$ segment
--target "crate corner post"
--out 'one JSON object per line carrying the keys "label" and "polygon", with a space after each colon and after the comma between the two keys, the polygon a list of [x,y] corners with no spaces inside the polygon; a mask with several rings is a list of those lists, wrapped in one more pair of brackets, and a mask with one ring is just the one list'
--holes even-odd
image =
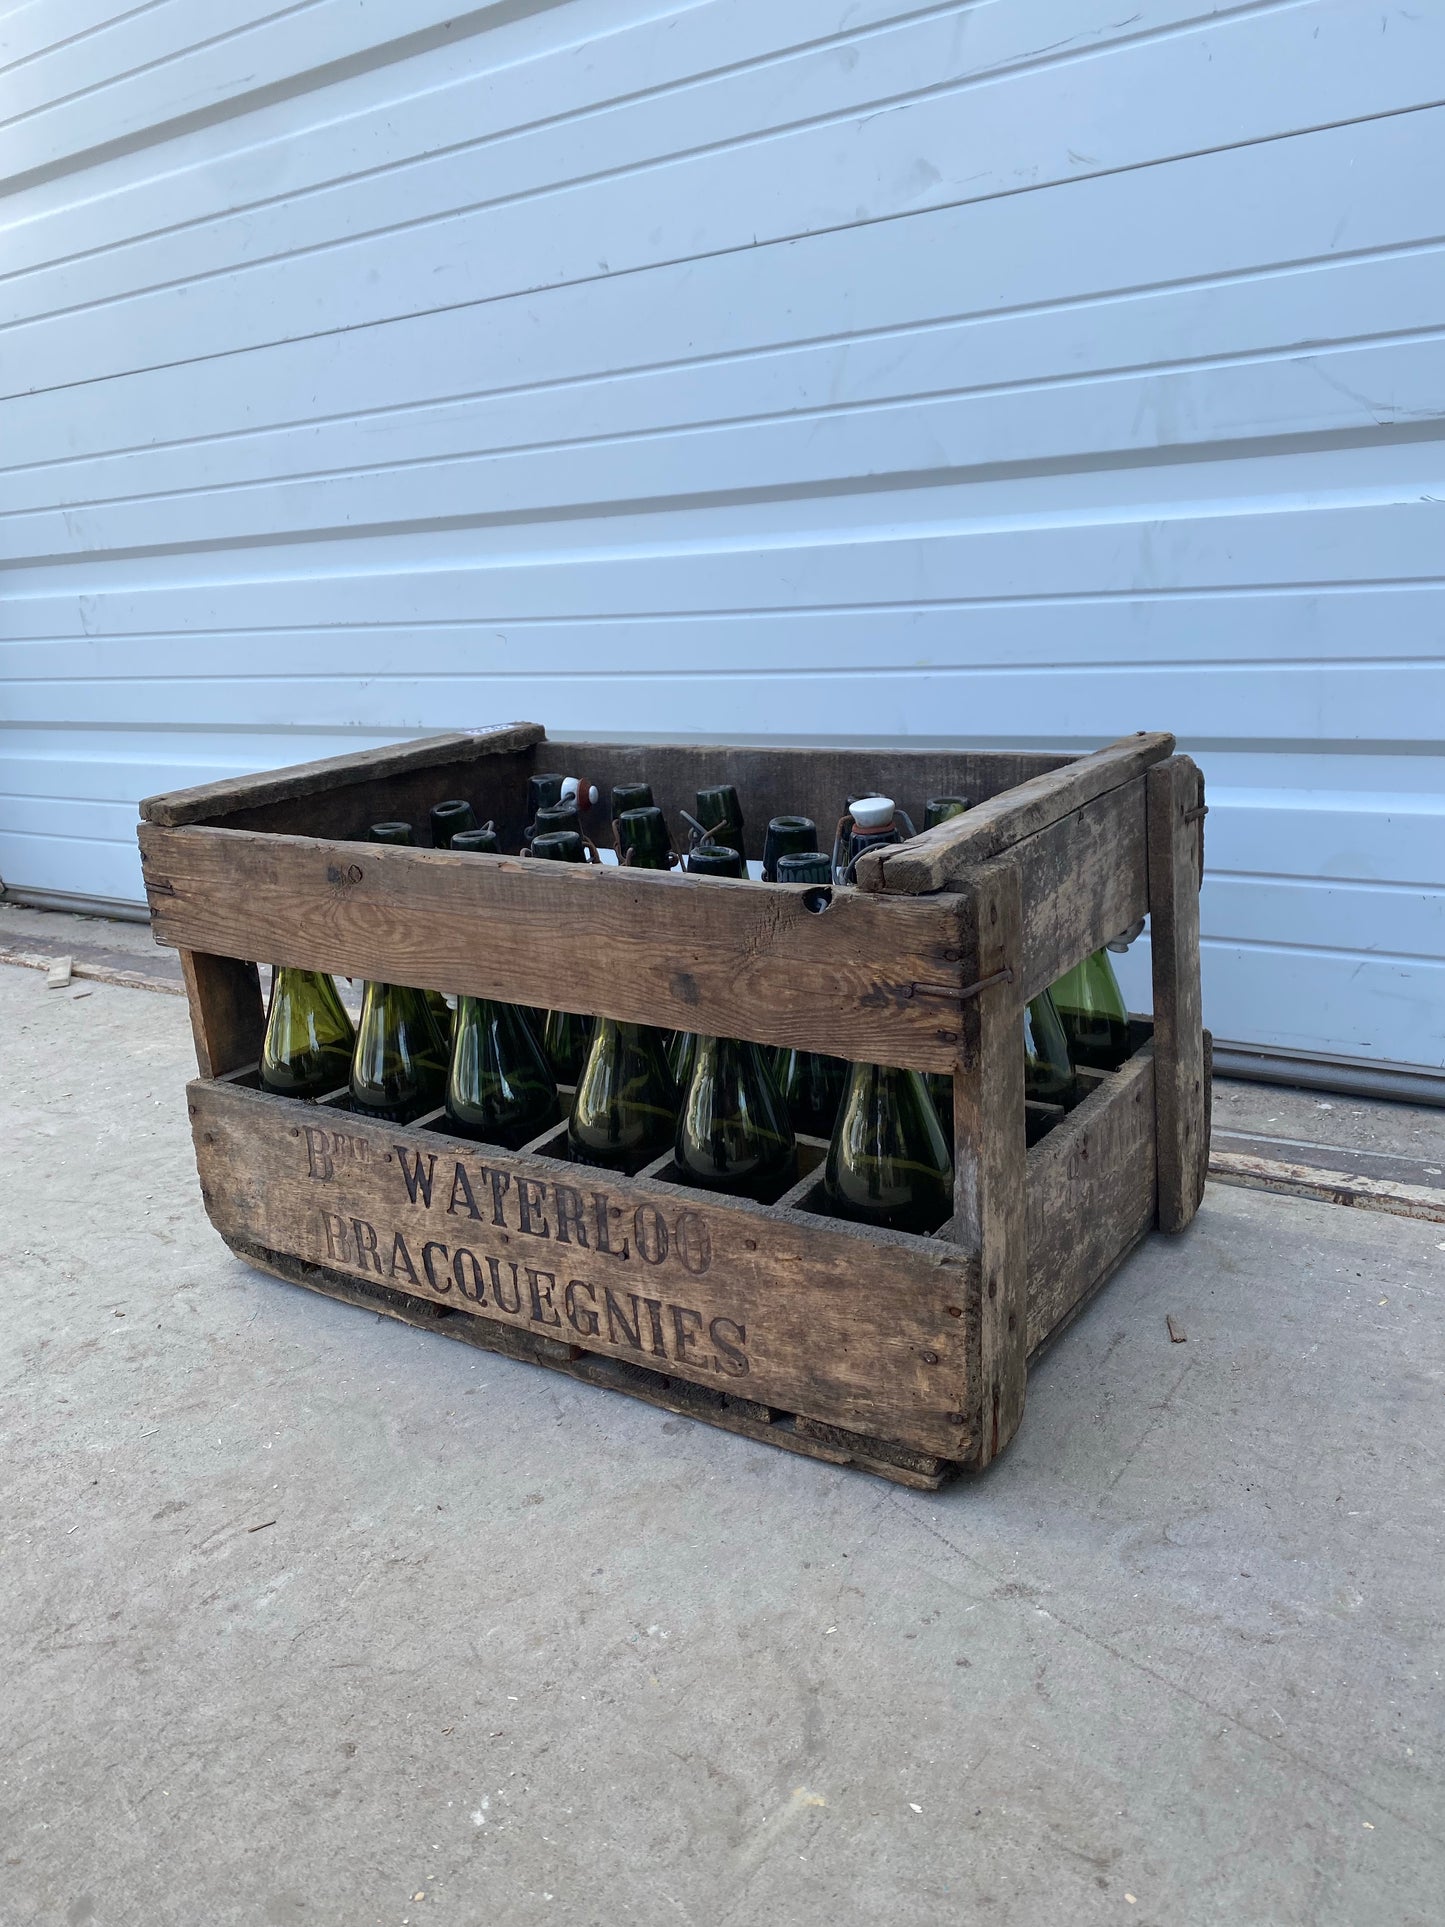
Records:
{"label": "crate corner post", "polygon": [[1202,1200],[1208,1159],[1210,1091],[1202,1019],[1199,895],[1202,881],[1204,793],[1203,775],[1189,756],[1176,755],[1150,769],[1147,780],[1148,866],[1156,1067],[1158,1226],[1167,1233],[1183,1230],[1193,1219]]}
{"label": "crate corner post", "polygon": [[1026,1158],[1020,974],[1022,911],[1020,879],[1017,865],[1005,858],[972,869],[961,893],[962,947],[972,984],[983,986],[963,999],[958,1065],[954,1075],[955,1207],[950,1234],[975,1260],[970,1309],[970,1467],[981,1471],[1005,1449],[1023,1417],[1026,1382],[1028,1269],[1026,1222]]}
{"label": "crate corner post", "polygon": [[264,1034],[265,1017],[257,965],[229,958],[181,949],[179,953],[194,1041],[199,1076],[210,1080],[258,1062]]}

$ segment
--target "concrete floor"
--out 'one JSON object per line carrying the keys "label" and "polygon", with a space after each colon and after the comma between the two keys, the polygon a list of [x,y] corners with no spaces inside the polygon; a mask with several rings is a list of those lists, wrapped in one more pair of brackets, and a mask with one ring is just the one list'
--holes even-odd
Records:
{"label": "concrete floor", "polygon": [[197,1193],[180,1088],[192,1065],[182,1001],[100,983],[51,992],[37,972],[0,967],[4,1434],[7,1441],[0,1620],[5,1740],[0,1770],[0,1918],[7,1927],[393,1927],[394,1923],[879,1927],[978,1921],[1016,1927],[1438,1924],[1445,1882],[1441,1757],[1443,1227],[1215,1187],[1190,1234],[1149,1241],[1032,1375],[1024,1428],[986,1477],[925,1496],[810,1463],[312,1296],[242,1267],[207,1227]]}

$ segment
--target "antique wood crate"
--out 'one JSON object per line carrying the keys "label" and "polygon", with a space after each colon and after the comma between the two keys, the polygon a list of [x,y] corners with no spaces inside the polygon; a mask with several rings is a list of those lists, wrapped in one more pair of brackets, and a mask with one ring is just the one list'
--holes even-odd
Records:
{"label": "antique wood crate", "polygon": [[[156,938],[181,950],[200,1072],[188,1091],[203,1196],[213,1224],[236,1253],[281,1277],[806,1454],[926,1488],[994,1459],[1020,1423],[1028,1359],[1062,1328],[1149,1229],[1180,1230],[1198,1208],[1207,1158],[1208,1066],[1200,1009],[1197,902],[1202,862],[1202,778],[1166,734],[1141,734],[1087,756],[619,745],[549,741],[539,725],[524,724],[437,738],[147,800],[138,833]],[[439,1115],[399,1128],[349,1112],[344,1091],[311,1105],[261,1092],[256,1069],[264,1017],[255,960],[798,1047],[951,1075],[955,1094],[954,1215],[930,1237],[881,1233],[822,1215],[817,1186],[824,1145],[803,1140],[799,1183],[769,1206],[685,1187],[665,1158],[631,1179],[570,1164],[560,1129],[515,1153],[450,1137]],[[424,827],[431,802],[464,795],[516,846],[529,773],[552,767],[598,784],[646,778],[673,820],[705,783],[736,782],[755,844],[772,814],[805,812],[826,836],[849,795],[881,788],[918,819],[926,796],[962,792],[977,804],[968,814],[859,864],[859,889],[805,888],[364,843],[371,822],[399,816]],[[1023,1001],[1147,913],[1151,920],[1154,1008],[1120,1071],[1087,1075],[1088,1095],[1027,1149],[1020,1024]]]}

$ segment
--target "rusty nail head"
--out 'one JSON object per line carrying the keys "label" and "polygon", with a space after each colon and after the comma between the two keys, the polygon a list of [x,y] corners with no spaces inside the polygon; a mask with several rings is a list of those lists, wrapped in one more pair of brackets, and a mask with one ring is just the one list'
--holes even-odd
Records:
{"label": "rusty nail head", "polygon": [[946,1308],[948,1315],[958,1318],[963,1316],[963,1311],[961,1307],[956,1307],[950,1306]]}
{"label": "rusty nail head", "polygon": [[939,1363],[939,1356],[935,1351],[924,1351],[921,1355],[923,1363],[932,1365]]}

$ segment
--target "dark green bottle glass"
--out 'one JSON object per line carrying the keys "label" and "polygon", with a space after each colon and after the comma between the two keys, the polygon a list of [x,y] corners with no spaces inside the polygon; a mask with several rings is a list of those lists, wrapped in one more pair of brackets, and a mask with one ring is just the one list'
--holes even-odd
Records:
{"label": "dark green bottle glass", "polygon": [[446,1084],[448,1047],[440,1035],[424,992],[409,987],[367,982],[350,1073],[350,1101],[354,1110],[396,1123],[406,1123],[442,1104]]}
{"label": "dark green bottle glass", "polygon": [[1049,988],[1075,1064],[1103,1070],[1117,1070],[1130,1055],[1128,1014],[1123,995],[1106,950],[1101,949],[1083,960]]}
{"label": "dark green bottle glass", "polygon": [[1069,1107],[1075,1099],[1075,1078],[1064,1030],[1050,992],[1045,991],[1026,1005],[1024,1013],[1025,1097],[1039,1102]]}
{"label": "dark green bottle glass", "polygon": [[777,1052],[770,1069],[774,1083],[796,1133],[825,1139],[831,1136],[847,1079],[848,1066],[845,1061],[830,1056],[787,1048]]}
{"label": "dark green bottle glass", "polygon": [[[444,996],[439,991],[427,990],[416,993],[425,999],[445,1049],[449,1048],[452,1031],[453,1014]],[[411,823],[402,821],[387,821],[371,825],[370,838],[373,842],[391,845],[413,847],[415,840]]]}
{"label": "dark green bottle glass", "polygon": [[611,793],[610,820],[615,826],[625,812],[654,806],[654,798],[651,786],[644,782],[628,782],[614,786]]}
{"label": "dark green bottle glass", "polygon": [[744,861],[738,849],[718,844],[702,844],[693,848],[686,857],[685,866],[689,874],[745,879]]}
{"label": "dark green bottle glass", "polygon": [[[788,855],[817,853],[817,825],[807,817],[785,815],[770,819],[765,833],[761,875],[763,881],[774,882],[781,880],[778,864],[781,858]],[[820,880],[829,881],[826,875]]]}
{"label": "dark green bottle glass", "polygon": [[925,804],[925,829],[931,829],[946,821],[965,813],[970,807],[969,799],[959,796],[946,796],[929,799]]}
{"label": "dark green bottle glass", "polygon": [[530,840],[536,815],[539,809],[555,805],[560,799],[565,776],[561,773],[542,773],[531,776],[528,780],[525,816],[524,842]]}
{"label": "dark green bottle glass", "polygon": [[667,869],[671,867],[671,842],[663,812],[655,806],[645,806],[623,812],[616,825],[620,858],[624,865],[639,868]]}
{"label": "dark green bottle glass", "polygon": [[430,812],[430,829],[433,848],[449,849],[456,833],[474,831],[477,827],[476,818],[471,803],[463,799],[450,799],[434,805]]}
{"label": "dark green bottle glass", "polygon": [[823,1192],[827,1209],[836,1215],[894,1230],[924,1234],[937,1230],[953,1212],[953,1173],[947,1145],[928,1091],[917,1071],[854,1063],[851,1070],[824,1167]]}
{"label": "dark green bottle glass", "polygon": [[576,1093],[568,1129],[569,1153],[574,1162],[634,1173],[672,1146],[676,1128],[677,1094],[666,1060],[663,1034],[653,1028],[599,1017]]}
{"label": "dark green bottle glass", "polygon": [[954,1124],[954,1089],[952,1077],[942,1073],[924,1073],[924,1081],[951,1156],[954,1148],[955,1129]]}
{"label": "dark green bottle glass", "polygon": [[[831,1137],[850,1070],[847,1062],[835,1057],[784,1047],[775,1053],[770,1067],[777,1088],[797,1134],[827,1138]],[[779,850],[776,856],[776,881],[827,886],[832,869],[827,856],[810,847],[806,850]],[[815,837],[816,827],[807,819],[775,819],[769,826],[770,837],[777,823],[801,823]]]}
{"label": "dark green bottle glass", "polygon": [[569,800],[539,809],[535,818],[531,840],[534,844],[539,836],[560,832],[581,833],[580,817],[575,800]]}
{"label": "dark green bottle glass", "polygon": [[681,1031],[672,1033],[666,1048],[667,1061],[674,1082],[679,1092],[684,1091],[690,1079],[696,1053],[697,1034]]}
{"label": "dark green bottle glass", "polygon": [[556,1083],[528,1024],[514,1005],[464,996],[459,1001],[444,1105],[450,1127],[464,1136],[516,1149],[561,1120]]}
{"label": "dark green bottle glass", "polygon": [[274,971],[260,1066],[261,1086],[272,1093],[312,1100],[347,1083],[356,1034],[332,978],[328,974],[280,966]]}
{"label": "dark green bottle glass", "polygon": [[[593,1033],[594,1019],[588,1015],[554,1010],[543,1014],[541,1043],[543,1054],[558,1084],[575,1085],[581,1074]],[[585,860],[581,835],[574,830],[539,833],[533,840],[529,853],[535,859],[579,863]]]}
{"label": "dark green bottle glass", "polygon": [[490,823],[484,826],[454,833],[449,846],[454,852],[500,854],[500,842],[494,826]]}
{"label": "dark green bottle glass", "polygon": [[711,836],[714,843],[730,847],[741,853],[745,849],[743,816],[737,790],[731,783],[706,787],[696,792],[696,820]]}
{"label": "dark green bottle glass", "polygon": [[781,1193],[794,1178],[797,1160],[794,1131],[756,1043],[701,1035],[696,1038],[693,1066],[678,1116],[674,1150],[677,1166],[690,1182],[709,1189],[769,1201]]}

